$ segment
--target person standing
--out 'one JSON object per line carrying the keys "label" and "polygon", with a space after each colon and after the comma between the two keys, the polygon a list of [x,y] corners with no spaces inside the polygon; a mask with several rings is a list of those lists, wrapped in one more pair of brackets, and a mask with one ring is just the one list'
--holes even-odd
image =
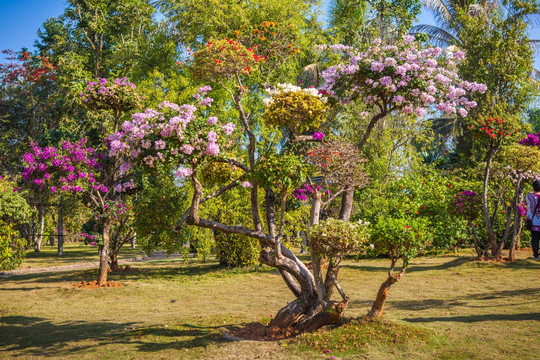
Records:
{"label": "person standing", "polygon": [[535,180],[532,184],[533,188],[533,192],[529,193],[526,197],[527,207],[527,218],[532,220],[531,238],[531,242],[533,253],[534,259],[539,260],[539,253],[540,231],[540,208],[538,205],[540,198],[540,180]]}

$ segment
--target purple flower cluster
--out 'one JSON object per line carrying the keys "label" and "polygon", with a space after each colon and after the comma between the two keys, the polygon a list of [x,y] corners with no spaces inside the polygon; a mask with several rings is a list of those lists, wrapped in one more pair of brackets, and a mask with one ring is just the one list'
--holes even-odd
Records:
{"label": "purple flower cluster", "polygon": [[122,79],[116,78],[113,82],[109,82],[104,78],[100,79],[99,82],[93,81],[88,82],[85,91],[79,95],[87,106],[99,109],[117,109],[128,110],[137,107],[140,99],[135,92],[135,84],[128,81],[126,77],[120,78]]}
{"label": "purple flower cluster", "polygon": [[[319,191],[321,190],[321,186],[317,186],[310,184],[305,184],[299,188],[298,188],[293,191],[293,196],[297,199],[301,201],[303,201],[307,200],[308,196],[309,196],[315,192],[315,188],[318,192]],[[332,190],[328,190],[324,192],[326,195],[330,195]]]}
{"label": "purple flower cluster", "polygon": [[[167,158],[173,157],[181,167],[176,173],[178,177],[183,178],[191,175],[190,165],[193,160],[207,156],[219,156],[222,146],[232,145],[232,141],[228,137],[235,131],[236,127],[232,122],[219,126],[217,117],[211,116],[205,119],[199,118],[196,113],[199,107],[191,104],[179,105],[166,101],[158,105],[159,110],[148,109],[143,112],[133,114],[131,121],[127,121],[122,124],[122,131],[108,136],[109,150],[109,156],[121,156],[124,160],[121,166],[121,171],[126,173],[136,162],[149,167],[155,167],[158,163],[165,162]],[[197,90],[194,99],[200,99],[211,90],[211,86],[203,86]],[[205,100],[208,104],[212,101]]]}
{"label": "purple flower cluster", "polygon": [[354,81],[354,85],[347,94],[347,98],[356,93],[362,96],[366,104],[390,103],[395,109],[405,114],[415,114],[419,116],[424,116],[427,109],[432,107],[447,114],[458,113],[463,117],[467,116],[469,110],[477,105],[475,101],[470,101],[464,96],[469,92],[484,92],[488,88],[483,84],[461,80],[457,73],[446,69],[440,65],[444,60],[451,68],[458,61],[462,60],[465,55],[461,52],[455,52],[449,59],[442,57],[442,50],[438,47],[425,49],[410,36],[406,36],[403,41],[397,45],[380,46],[380,41],[375,41],[374,45],[364,51],[347,47],[333,47],[332,49],[347,56],[347,61],[329,68],[321,73],[324,80],[324,86],[319,90],[331,96],[337,97],[334,87],[340,78],[362,79]]}
{"label": "purple flower cluster", "polygon": [[322,141],[325,136],[325,134],[320,132],[315,132],[313,135],[313,139],[318,141]]}
{"label": "purple flower cluster", "polygon": [[540,137],[540,132],[536,134],[528,134],[526,138],[519,141],[519,144],[526,146],[539,147],[540,147],[540,142],[539,135]]}
{"label": "purple flower cluster", "polygon": [[468,190],[461,192],[456,194],[453,198],[456,213],[468,219],[475,219],[478,215],[478,208],[480,199],[475,192]]}
{"label": "purple flower cluster", "polygon": [[78,193],[90,189],[107,192],[107,188],[101,184],[96,180],[95,175],[102,171],[102,166],[98,161],[105,157],[96,153],[94,149],[85,145],[86,139],[82,139],[77,142],[63,141],[58,148],[51,146],[43,148],[39,147],[36,143],[31,143],[31,152],[26,153],[23,157],[25,167],[21,175],[24,181],[34,184],[42,189],[47,188],[54,193],[58,191]]}

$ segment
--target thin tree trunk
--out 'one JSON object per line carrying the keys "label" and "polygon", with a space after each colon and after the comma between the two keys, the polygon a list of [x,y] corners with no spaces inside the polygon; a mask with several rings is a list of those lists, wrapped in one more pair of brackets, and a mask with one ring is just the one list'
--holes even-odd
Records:
{"label": "thin tree trunk", "polygon": [[108,269],[109,250],[110,232],[110,224],[108,220],[103,223],[102,236],[103,243],[102,250],[100,256],[100,264],[98,278],[98,286],[103,286],[107,283]]}
{"label": "thin tree trunk", "polygon": [[354,193],[354,187],[348,187],[343,193],[342,195],[341,208],[340,210],[339,219],[346,222],[350,220],[350,217],[352,212]]}
{"label": "thin tree trunk", "polygon": [[64,240],[63,231],[63,208],[62,201],[60,198],[58,208],[58,224],[57,222],[58,230],[58,254],[59,256],[63,256],[63,244]]}
{"label": "thin tree trunk", "polygon": [[482,249],[480,249],[479,244],[477,231],[473,221],[469,220],[468,219],[469,224],[472,229],[473,233],[473,246],[479,258],[482,257],[483,253],[482,254]]}
{"label": "thin tree trunk", "polygon": [[509,261],[515,261],[516,244],[519,240],[521,232],[522,226],[522,217],[519,212],[518,208],[518,204],[522,202],[524,189],[522,183],[519,178],[518,182],[518,186],[519,192],[518,190],[517,196],[513,204],[514,216],[514,223],[513,232],[509,247]]}
{"label": "thin tree trunk", "polygon": [[118,259],[117,254],[113,251],[111,251],[110,254],[110,268],[113,272],[114,271],[118,270],[119,266],[118,265]]}
{"label": "thin tree trunk", "polygon": [[35,236],[34,244],[34,248],[35,252],[39,252],[40,250],[41,245],[43,237],[44,225],[44,207],[42,204],[38,209],[38,232],[37,236]]}
{"label": "thin tree trunk", "polygon": [[33,208],[31,224],[31,235],[29,240],[27,237],[27,246],[31,246],[30,241],[35,245],[37,236],[37,228],[36,215],[37,209],[35,205]]}
{"label": "thin tree trunk", "polygon": [[497,244],[495,239],[495,235],[493,231],[492,224],[489,212],[488,201],[487,197],[489,177],[490,175],[490,169],[491,163],[496,152],[496,149],[491,149],[488,155],[486,162],[486,166],[484,175],[483,188],[483,208],[484,212],[485,224],[488,240],[488,249],[490,245],[494,253],[496,250]]}

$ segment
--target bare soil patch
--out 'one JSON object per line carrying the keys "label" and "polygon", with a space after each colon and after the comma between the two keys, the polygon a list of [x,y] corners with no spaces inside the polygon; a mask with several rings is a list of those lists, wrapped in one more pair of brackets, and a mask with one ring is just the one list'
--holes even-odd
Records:
{"label": "bare soil patch", "polygon": [[102,287],[123,287],[126,286],[122,284],[117,282],[112,281],[108,281],[105,285],[101,286],[98,285],[97,280],[96,280],[88,282],[86,281],[77,282],[79,283],[74,284],[74,287],[84,289],[96,289]]}
{"label": "bare soil patch", "polygon": [[262,324],[258,322],[254,323],[250,323],[236,331],[230,333],[231,336],[244,340],[261,341],[275,341],[277,340],[295,337],[297,333],[289,329],[282,329],[278,327],[269,327]]}

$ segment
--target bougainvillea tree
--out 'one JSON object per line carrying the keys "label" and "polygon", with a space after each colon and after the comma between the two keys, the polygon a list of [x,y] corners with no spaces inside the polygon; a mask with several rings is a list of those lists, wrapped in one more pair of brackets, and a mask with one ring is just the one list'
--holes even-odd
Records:
{"label": "bougainvillea tree", "polygon": [[123,217],[118,217],[116,206],[110,205],[125,203],[125,195],[135,187],[130,177],[129,168],[119,165],[118,158],[106,155],[107,148],[115,146],[106,136],[108,132],[113,132],[118,129],[120,118],[123,112],[131,110],[139,105],[140,98],[134,90],[135,86],[124,78],[111,81],[104,79],[89,82],[84,92],[80,94],[81,102],[93,110],[99,110],[103,118],[100,137],[94,141],[95,146],[89,146],[84,138],[76,142],[67,140],[63,141],[57,146],[51,144],[41,147],[36,143],[31,143],[31,150],[23,158],[26,166],[22,174],[24,180],[50,192],[82,196],[86,204],[94,210],[96,225],[94,231],[99,231],[100,257],[100,266],[97,285],[106,285],[110,257],[112,254],[111,264],[115,263],[117,252],[111,252],[109,247],[111,228],[125,228],[121,224]]}
{"label": "bougainvillea tree", "polygon": [[[343,151],[343,158],[336,154],[324,164],[322,159],[306,161],[308,152],[296,151],[293,144],[305,143],[316,144],[326,136],[317,128],[324,120],[327,107],[322,95],[315,90],[305,90],[289,85],[267,87],[270,96],[262,119],[256,119],[257,108],[261,110],[263,105],[260,101],[253,105],[246,100],[252,75],[262,67],[270,69],[277,64],[270,64],[250,48],[232,40],[212,40],[195,53],[191,69],[201,80],[211,82],[225,90],[230,95],[229,102],[237,112],[238,117],[235,123],[222,120],[214,116],[213,99],[208,96],[209,86],[204,86],[195,91],[193,103],[180,105],[164,102],[156,109],[150,109],[134,115],[132,120],[124,123],[120,132],[109,137],[112,156],[122,156],[125,160],[121,166],[126,170],[134,166],[151,171],[163,165],[173,164],[177,166],[176,175],[183,183],[190,182],[193,189],[191,204],[178,224],[177,229],[187,224],[228,234],[246,236],[256,239],[260,243],[259,260],[264,264],[278,268],[282,277],[295,298],[274,317],[268,327],[267,334],[274,337],[286,333],[293,334],[313,330],[338,320],[349,301],[344,294],[343,301],[333,301],[329,292],[325,292],[323,279],[317,279],[307,266],[283,244],[286,202],[302,184],[311,183],[316,199],[331,178],[317,184],[309,179],[318,160],[323,165],[336,167],[341,164],[342,172],[349,172],[346,180],[365,182],[365,176],[358,168],[361,164],[354,145],[351,159],[346,158],[349,153],[346,146],[321,145],[317,152]],[[234,189],[243,188],[250,199],[250,223],[228,223],[203,217],[202,205]],[[234,180],[216,190],[206,181],[205,168],[212,162],[222,163],[234,168],[238,175]],[[263,147],[265,131],[289,146],[277,147],[278,142]],[[358,246],[345,246],[339,256],[359,247],[366,241],[364,235],[358,235]],[[332,287],[337,286],[337,271],[328,277]],[[260,84],[253,84],[253,88],[261,90]],[[339,196],[339,185],[331,189],[336,191]],[[250,112],[245,109],[246,103],[251,107]],[[318,258],[330,255],[319,253]]]}
{"label": "bougainvillea tree", "polygon": [[[367,124],[357,145],[359,149],[363,148],[376,124],[381,120],[393,113],[422,117],[429,111],[437,111],[447,114],[456,114],[464,118],[470,109],[476,106],[475,101],[469,101],[466,95],[471,92],[485,92],[485,85],[464,81],[454,72],[448,69],[464,58],[464,52],[455,52],[448,59],[440,48],[424,48],[409,35],[394,45],[383,45],[376,39],[368,49],[357,49],[342,45],[321,46],[321,49],[331,49],[341,54],[345,58],[342,62],[323,71],[321,75],[324,80],[322,91],[344,103],[359,99],[364,102],[368,110],[358,116],[367,118]],[[354,188],[350,188],[342,198],[340,218],[346,220],[350,219],[354,192]]]}
{"label": "bougainvillea tree", "polygon": [[[490,214],[490,206],[489,185],[492,165],[495,157],[504,146],[514,143],[523,125],[517,116],[493,117],[478,116],[477,118],[469,120],[469,129],[476,144],[485,156],[485,166],[483,174],[482,203],[484,219],[484,225],[488,243],[494,258],[499,260],[503,247],[505,246],[509,236],[512,220],[510,214],[512,209],[510,208],[507,214],[507,225],[501,238],[497,242],[497,233],[494,229],[495,223],[494,215]],[[513,212],[518,214],[517,204],[522,195],[523,190],[518,190],[522,183],[521,174],[528,170],[528,166],[524,164],[515,163],[515,156],[514,159],[510,161],[516,164],[511,167],[519,174],[516,183],[516,190],[512,200],[513,204]],[[495,209],[499,203],[495,201]]]}

